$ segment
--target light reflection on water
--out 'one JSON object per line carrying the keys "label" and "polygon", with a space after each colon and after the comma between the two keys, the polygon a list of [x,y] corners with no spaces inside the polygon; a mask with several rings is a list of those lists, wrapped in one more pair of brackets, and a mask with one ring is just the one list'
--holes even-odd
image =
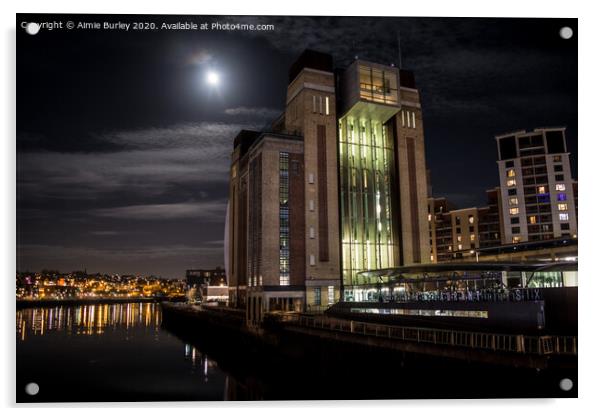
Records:
{"label": "light reflection on water", "polygon": [[126,329],[135,326],[140,327],[159,328],[161,324],[161,307],[155,303],[127,303],[129,304],[62,306],[47,308],[37,308],[18,310],[16,316],[17,333],[21,342],[30,336],[39,336],[52,331],[64,331],[69,334],[84,335],[99,335],[104,333],[107,328],[125,327]]}
{"label": "light reflection on water", "polygon": [[[17,352],[17,383],[23,385],[34,380],[42,386],[39,396],[33,397],[27,396],[18,388],[18,401],[43,401],[170,400],[227,400],[230,396],[228,390],[232,383],[216,362],[192,345],[185,343],[161,327],[162,317],[160,305],[155,303],[133,303],[46,307],[16,310]],[[74,379],[81,380],[69,389],[60,388],[60,382],[65,371]]]}

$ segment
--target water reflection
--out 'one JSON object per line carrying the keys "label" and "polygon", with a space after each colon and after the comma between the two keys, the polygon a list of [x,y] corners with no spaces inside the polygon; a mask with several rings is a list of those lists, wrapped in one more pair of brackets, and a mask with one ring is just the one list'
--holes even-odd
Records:
{"label": "water reflection", "polygon": [[[18,402],[45,401],[108,401],[169,400],[223,400],[229,398],[228,386],[233,384],[216,362],[191,344],[183,342],[161,327],[162,317],[160,304],[152,303],[133,303],[128,304],[64,306],[26,309],[16,311],[17,353],[17,384],[24,386],[33,380],[41,386],[40,394],[34,397],[25,395],[23,389],[17,389]],[[67,389],[60,382],[66,368],[70,378],[80,380]]]}
{"label": "water reflection", "polygon": [[18,310],[16,316],[17,333],[21,342],[30,336],[40,336],[50,332],[59,332],[63,331],[69,334],[82,335],[101,335],[109,328],[125,327],[127,329],[133,327],[159,328],[161,324],[161,307],[155,303],[130,303],[129,304],[62,306],[47,308],[37,308]]}

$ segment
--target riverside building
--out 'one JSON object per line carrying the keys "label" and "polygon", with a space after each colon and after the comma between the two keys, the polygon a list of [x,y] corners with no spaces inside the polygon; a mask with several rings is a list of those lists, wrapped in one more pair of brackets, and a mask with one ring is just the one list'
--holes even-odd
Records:
{"label": "riverside building", "polygon": [[227,261],[230,305],[246,309],[248,323],[259,322],[266,311],[322,310],[342,298],[353,300],[353,291],[344,289],[359,271],[430,262],[429,229],[427,218],[427,184],[420,98],[411,72],[357,59],[343,71],[335,71],[331,55],[306,50],[290,68],[285,111],[273,124],[269,132],[241,131],[234,141],[230,178]]}

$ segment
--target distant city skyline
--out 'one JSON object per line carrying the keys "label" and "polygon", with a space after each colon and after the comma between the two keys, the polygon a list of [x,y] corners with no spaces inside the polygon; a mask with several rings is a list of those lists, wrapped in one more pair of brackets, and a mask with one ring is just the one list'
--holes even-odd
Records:
{"label": "distant city skyline", "polygon": [[[257,32],[227,31],[167,31],[128,33],[105,31],[46,31],[32,37],[19,29],[17,36],[17,270],[39,271],[43,269],[84,270],[102,273],[154,275],[182,279],[186,269],[223,266],[223,240],[228,190],[228,171],[233,138],[240,129],[261,129],[283,111],[289,66],[303,49],[310,48],[333,54],[337,67],[347,66],[356,56],[386,65],[399,63],[398,32],[401,43],[402,67],[413,70],[422,96],[427,163],[435,196],[446,196],[459,207],[483,205],[487,189],[499,184],[494,135],[540,127],[565,126],[573,176],[577,180],[577,19],[342,18],[314,17],[240,17],[219,17],[219,21],[274,24],[275,31]],[[571,25],[576,35],[568,41],[559,37],[559,29]],[[180,21],[178,16],[145,16],[148,21]],[[135,16],[102,16],[107,21],[134,21]],[[206,81],[210,70],[220,77],[216,86]],[[17,20],[35,21],[35,15],[18,15]],[[213,20],[218,17],[200,16],[199,20]]]}

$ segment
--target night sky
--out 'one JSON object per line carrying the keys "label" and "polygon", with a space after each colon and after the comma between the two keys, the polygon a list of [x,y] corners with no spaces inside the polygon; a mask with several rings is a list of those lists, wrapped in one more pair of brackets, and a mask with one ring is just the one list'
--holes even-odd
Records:
{"label": "night sky", "polygon": [[[459,207],[485,204],[485,190],[498,184],[494,134],[550,126],[566,126],[574,178],[577,171],[577,19],[352,18],[288,17],[169,17],[17,15],[17,268],[21,271],[47,268],[68,271],[85,269],[89,272],[152,274],[167,277],[182,277],[186,268],[208,268],[223,264],[223,233],[228,190],[228,167],[233,138],[240,129],[261,129],[284,109],[288,67],[306,47],[333,54],[337,66],[347,66],[355,56],[384,64],[399,63],[397,33],[401,35],[402,67],[413,70],[422,96],[427,158],[435,196],[446,196]],[[275,24],[275,31],[121,31],[43,30],[33,37],[20,28],[20,21],[53,21],[231,22]],[[220,85],[211,88],[205,80],[209,69],[220,74]],[[562,26],[571,26],[576,34],[568,41],[557,34]]]}

